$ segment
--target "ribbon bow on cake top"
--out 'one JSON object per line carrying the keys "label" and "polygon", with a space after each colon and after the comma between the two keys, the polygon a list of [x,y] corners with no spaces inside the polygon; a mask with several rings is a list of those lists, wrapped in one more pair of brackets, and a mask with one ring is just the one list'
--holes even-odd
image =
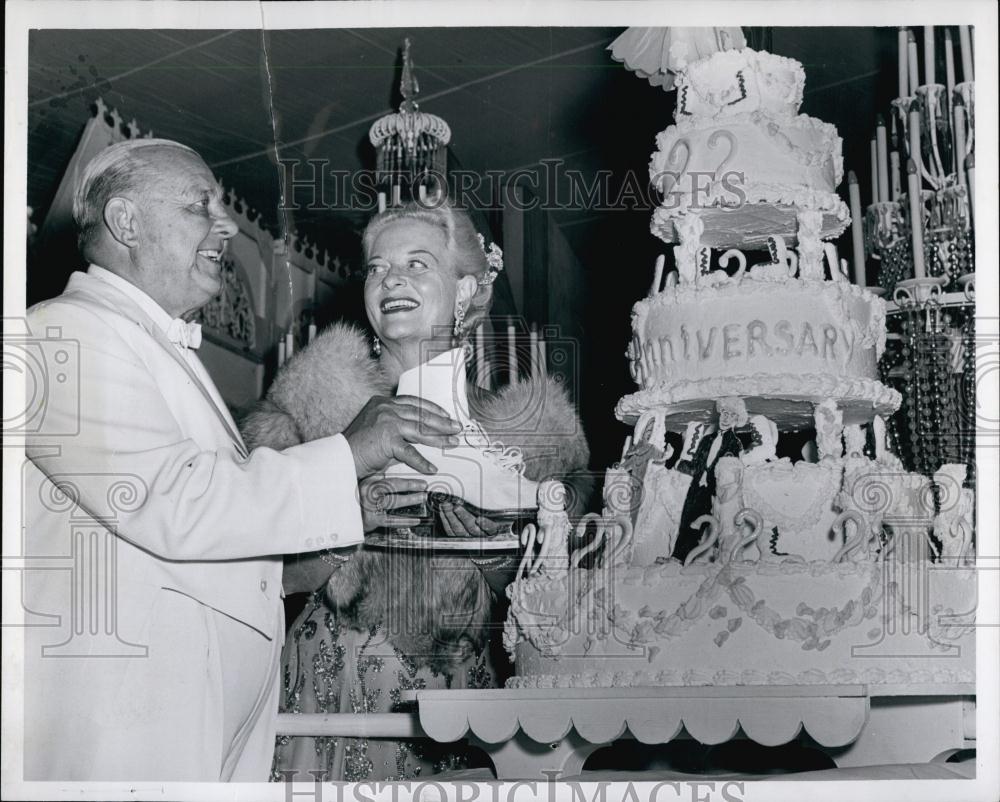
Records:
{"label": "ribbon bow on cake top", "polygon": [[666,91],[674,90],[675,75],[689,64],[719,51],[746,48],[746,41],[741,29],[737,27],[709,28],[705,27],[630,27],[608,46],[614,60],[618,61],[654,86],[660,86]]}

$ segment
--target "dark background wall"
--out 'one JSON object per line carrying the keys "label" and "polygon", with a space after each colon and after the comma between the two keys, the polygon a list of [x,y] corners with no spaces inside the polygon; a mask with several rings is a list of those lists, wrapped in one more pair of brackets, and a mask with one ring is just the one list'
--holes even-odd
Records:
{"label": "dark background wall", "polygon": [[[413,29],[272,31],[36,31],[30,36],[28,198],[35,224],[41,224],[96,97],[156,135],[181,140],[200,152],[222,181],[277,230],[282,221],[341,258],[358,263],[358,232],[368,214],[337,190],[337,181],[309,182],[313,169],[355,172],[375,165],[367,134],[371,122],[398,105],[399,47],[405,34],[411,36],[423,110],[442,116],[451,125],[453,162],[474,174],[523,170],[546,206],[545,218],[527,217],[526,226],[557,227],[560,237],[544,237],[552,254],[566,247],[581,271],[540,282],[542,264],[524,267],[530,320],[560,323],[564,335],[580,341],[579,401],[597,468],[616,460],[626,431],[611,415],[615,401],[632,388],[623,354],[629,338],[629,308],[648,288],[655,257],[669,249],[649,234],[650,203],[645,188],[647,165],[656,133],[671,123],[675,95],[651,86],[611,60],[606,48],[622,28]],[[845,165],[857,170],[867,188],[868,142],[878,113],[886,111],[895,93],[896,28],[745,28],[751,45],[802,61],[808,79],[802,112],[835,124],[844,139]],[[29,258],[29,303],[57,293],[78,263],[71,240],[36,243]],[[277,208],[283,174],[279,160],[295,164],[300,185],[290,193],[300,208],[279,216]],[[572,198],[571,171],[588,184],[603,175],[607,187],[598,206]],[[348,289],[319,317],[357,316],[357,293]],[[502,238],[499,211],[486,208],[482,219]],[[484,189],[478,194],[489,207],[498,199]],[[842,255],[850,252],[847,236],[839,244]],[[554,163],[563,172],[548,182]]]}

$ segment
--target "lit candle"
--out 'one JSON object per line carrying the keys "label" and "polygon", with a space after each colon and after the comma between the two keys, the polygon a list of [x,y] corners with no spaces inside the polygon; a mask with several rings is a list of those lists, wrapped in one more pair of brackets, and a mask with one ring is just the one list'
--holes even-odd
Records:
{"label": "lit candle", "polygon": [[[945,28],[945,84],[946,90],[944,111],[950,124],[954,121],[953,115],[955,84],[954,44],[950,28]],[[946,167],[946,171],[953,173],[958,172],[960,163],[955,143],[953,131],[951,164]]]}
{"label": "lit candle", "polygon": [[278,344],[277,362],[277,366],[280,368],[285,361],[285,345],[284,340],[280,340]]}
{"label": "lit candle", "polygon": [[901,193],[900,160],[898,151],[892,150],[890,154],[891,192],[891,197],[892,201],[898,201],[900,197]]}
{"label": "lit candle", "polygon": [[660,292],[665,261],[665,256],[661,254],[656,259],[654,270],[654,280],[650,291],[650,295],[654,295]]}
{"label": "lit candle", "polygon": [[935,53],[934,30],[934,26],[924,26],[924,54],[925,84],[930,85],[935,84]]}
{"label": "lit candle", "polygon": [[915,278],[925,278],[926,274],[924,262],[923,237],[922,204],[920,180],[918,176],[916,164],[910,158],[907,165],[908,195],[912,242],[914,273]]}
{"label": "lit candle", "polygon": [[963,73],[963,81],[969,82],[974,80],[973,65],[973,56],[969,26],[959,26],[960,45]]}
{"label": "lit candle", "polygon": [[516,382],[518,377],[518,363],[516,349],[516,333],[512,318],[508,318],[507,332],[508,350],[508,361],[509,379],[510,383]]}
{"label": "lit candle", "polygon": [[385,212],[387,205],[386,193],[382,192],[378,192],[378,209],[379,213]]}
{"label": "lit candle", "polygon": [[965,168],[966,156],[965,152],[966,148],[965,123],[965,110],[964,106],[960,104],[956,104],[953,108],[953,127],[954,135],[955,167],[958,178],[960,184],[965,185],[966,183]]}
{"label": "lit candle", "polygon": [[951,30],[947,28],[945,30],[945,60],[946,82],[946,100],[949,109],[952,106],[955,83],[954,47]]}
{"label": "lit candle", "polygon": [[871,204],[879,203],[879,186],[878,179],[879,169],[878,165],[877,144],[876,139],[874,136],[870,141],[871,180]]}
{"label": "lit candle", "polygon": [[918,68],[918,58],[916,38],[914,33],[911,29],[908,33],[908,61],[909,83],[909,96],[916,96],[916,90],[919,85]]}
{"label": "lit candle", "polygon": [[852,220],[852,247],[855,282],[858,286],[866,287],[865,259],[862,226],[862,215],[860,193],[857,176],[851,170],[848,175],[850,208]]}
{"label": "lit candle", "polygon": [[882,461],[886,455],[886,425],[884,419],[877,414],[872,421],[872,429],[874,437],[875,455],[876,460]]}
{"label": "lit candle", "polygon": [[290,359],[294,352],[294,340],[293,333],[290,331],[285,334],[285,358]]}
{"label": "lit candle", "polygon": [[907,47],[908,41],[906,27],[900,27],[898,33],[898,96],[901,98],[909,96],[908,88]]}
{"label": "lit candle", "polygon": [[418,188],[418,192],[419,200],[422,204],[426,204],[426,199],[427,193],[425,184],[420,184]]}
{"label": "lit candle", "polygon": [[909,114],[908,134],[910,147],[909,156],[916,164],[920,164],[921,156],[920,129],[920,110],[911,107]]}
{"label": "lit candle", "polygon": [[393,188],[393,206],[401,206],[401,185],[397,183]]}
{"label": "lit candle", "polygon": [[540,375],[540,368],[538,346],[538,332],[535,324],[532,322],[529,334],[530,368],[529,374],[533,377]]}
{"label": "lit candle", "polygon": [[887,133],[885,123],[883,118],[880,114],[877,119],[876,135],[877,143],[878,194],[880,202],[885,202],[889,200],[889,184],[888,171],[889,165],[887,151]]}
{"label": "lit candle", "polygon": [[310,323],[308,329],[308,342],[312,343],[317,334],[317,327],[315,323]]}
{"label": "lit candle", "polygon": [[825,242],[823,245],[824,254],[829,268],[831,280],[837,280],[840,269],[840,261],[836,246],[833,242]]}

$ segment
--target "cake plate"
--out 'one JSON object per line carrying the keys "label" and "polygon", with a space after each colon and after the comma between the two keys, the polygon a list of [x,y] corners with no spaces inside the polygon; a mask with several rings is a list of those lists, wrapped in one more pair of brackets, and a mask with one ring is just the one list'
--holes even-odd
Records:
{"label": "cake plate", "polygon": [[405,530],[394,530],[394,531],[369,535],[365,540],[366,547],[372,547],[421,551],[483,552],[510,551],[519,551],[522,545],[516,536],[498,536],[477,538],[459,537],[422,537]]}
{"label": "cake plate", "polygon": [[939,760],[974,744],[974,684],[876,686],[856,685],[646,687],[642,688],[583,688],[403,691],[402,700],[417,702],[420,727],[428,737],[443,743],[465,739],[491,756],[498,779],[554,780],[579,774],[590,753],[617,740],[630,737],[646,744],[665,743],[685,735],[707,745],[721,744],[742,734],[766,747],[784,744],[804,734],[826,751],[839,767]]}

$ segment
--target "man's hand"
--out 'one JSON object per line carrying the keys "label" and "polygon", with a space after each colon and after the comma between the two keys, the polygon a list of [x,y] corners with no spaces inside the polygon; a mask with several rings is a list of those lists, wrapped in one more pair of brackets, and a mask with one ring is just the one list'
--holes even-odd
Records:
{"label": "man's hand", "polygon": [[392,510],[425,503],[427,498],[426,489],[427,483],[420,479],[397,477],[389,477],[379,474],[367,477],[358,484],[364,533],[368,533],[380,528],[417,526],[420,522],[419,518],[392,514]]}
{"label": "man's hand", "polygon": [[431,402],[412,396],[392,397],[375,397],[370,400],[343,433],[351,449],[359,481],[381,471],[393,461],[399,461],[424,474],[434,474],[438,470],[413,447],[413,443],[439,447],[454,447],[460,442],[456,435],[461,431],[461,425],[450,418],[444,410]]}

